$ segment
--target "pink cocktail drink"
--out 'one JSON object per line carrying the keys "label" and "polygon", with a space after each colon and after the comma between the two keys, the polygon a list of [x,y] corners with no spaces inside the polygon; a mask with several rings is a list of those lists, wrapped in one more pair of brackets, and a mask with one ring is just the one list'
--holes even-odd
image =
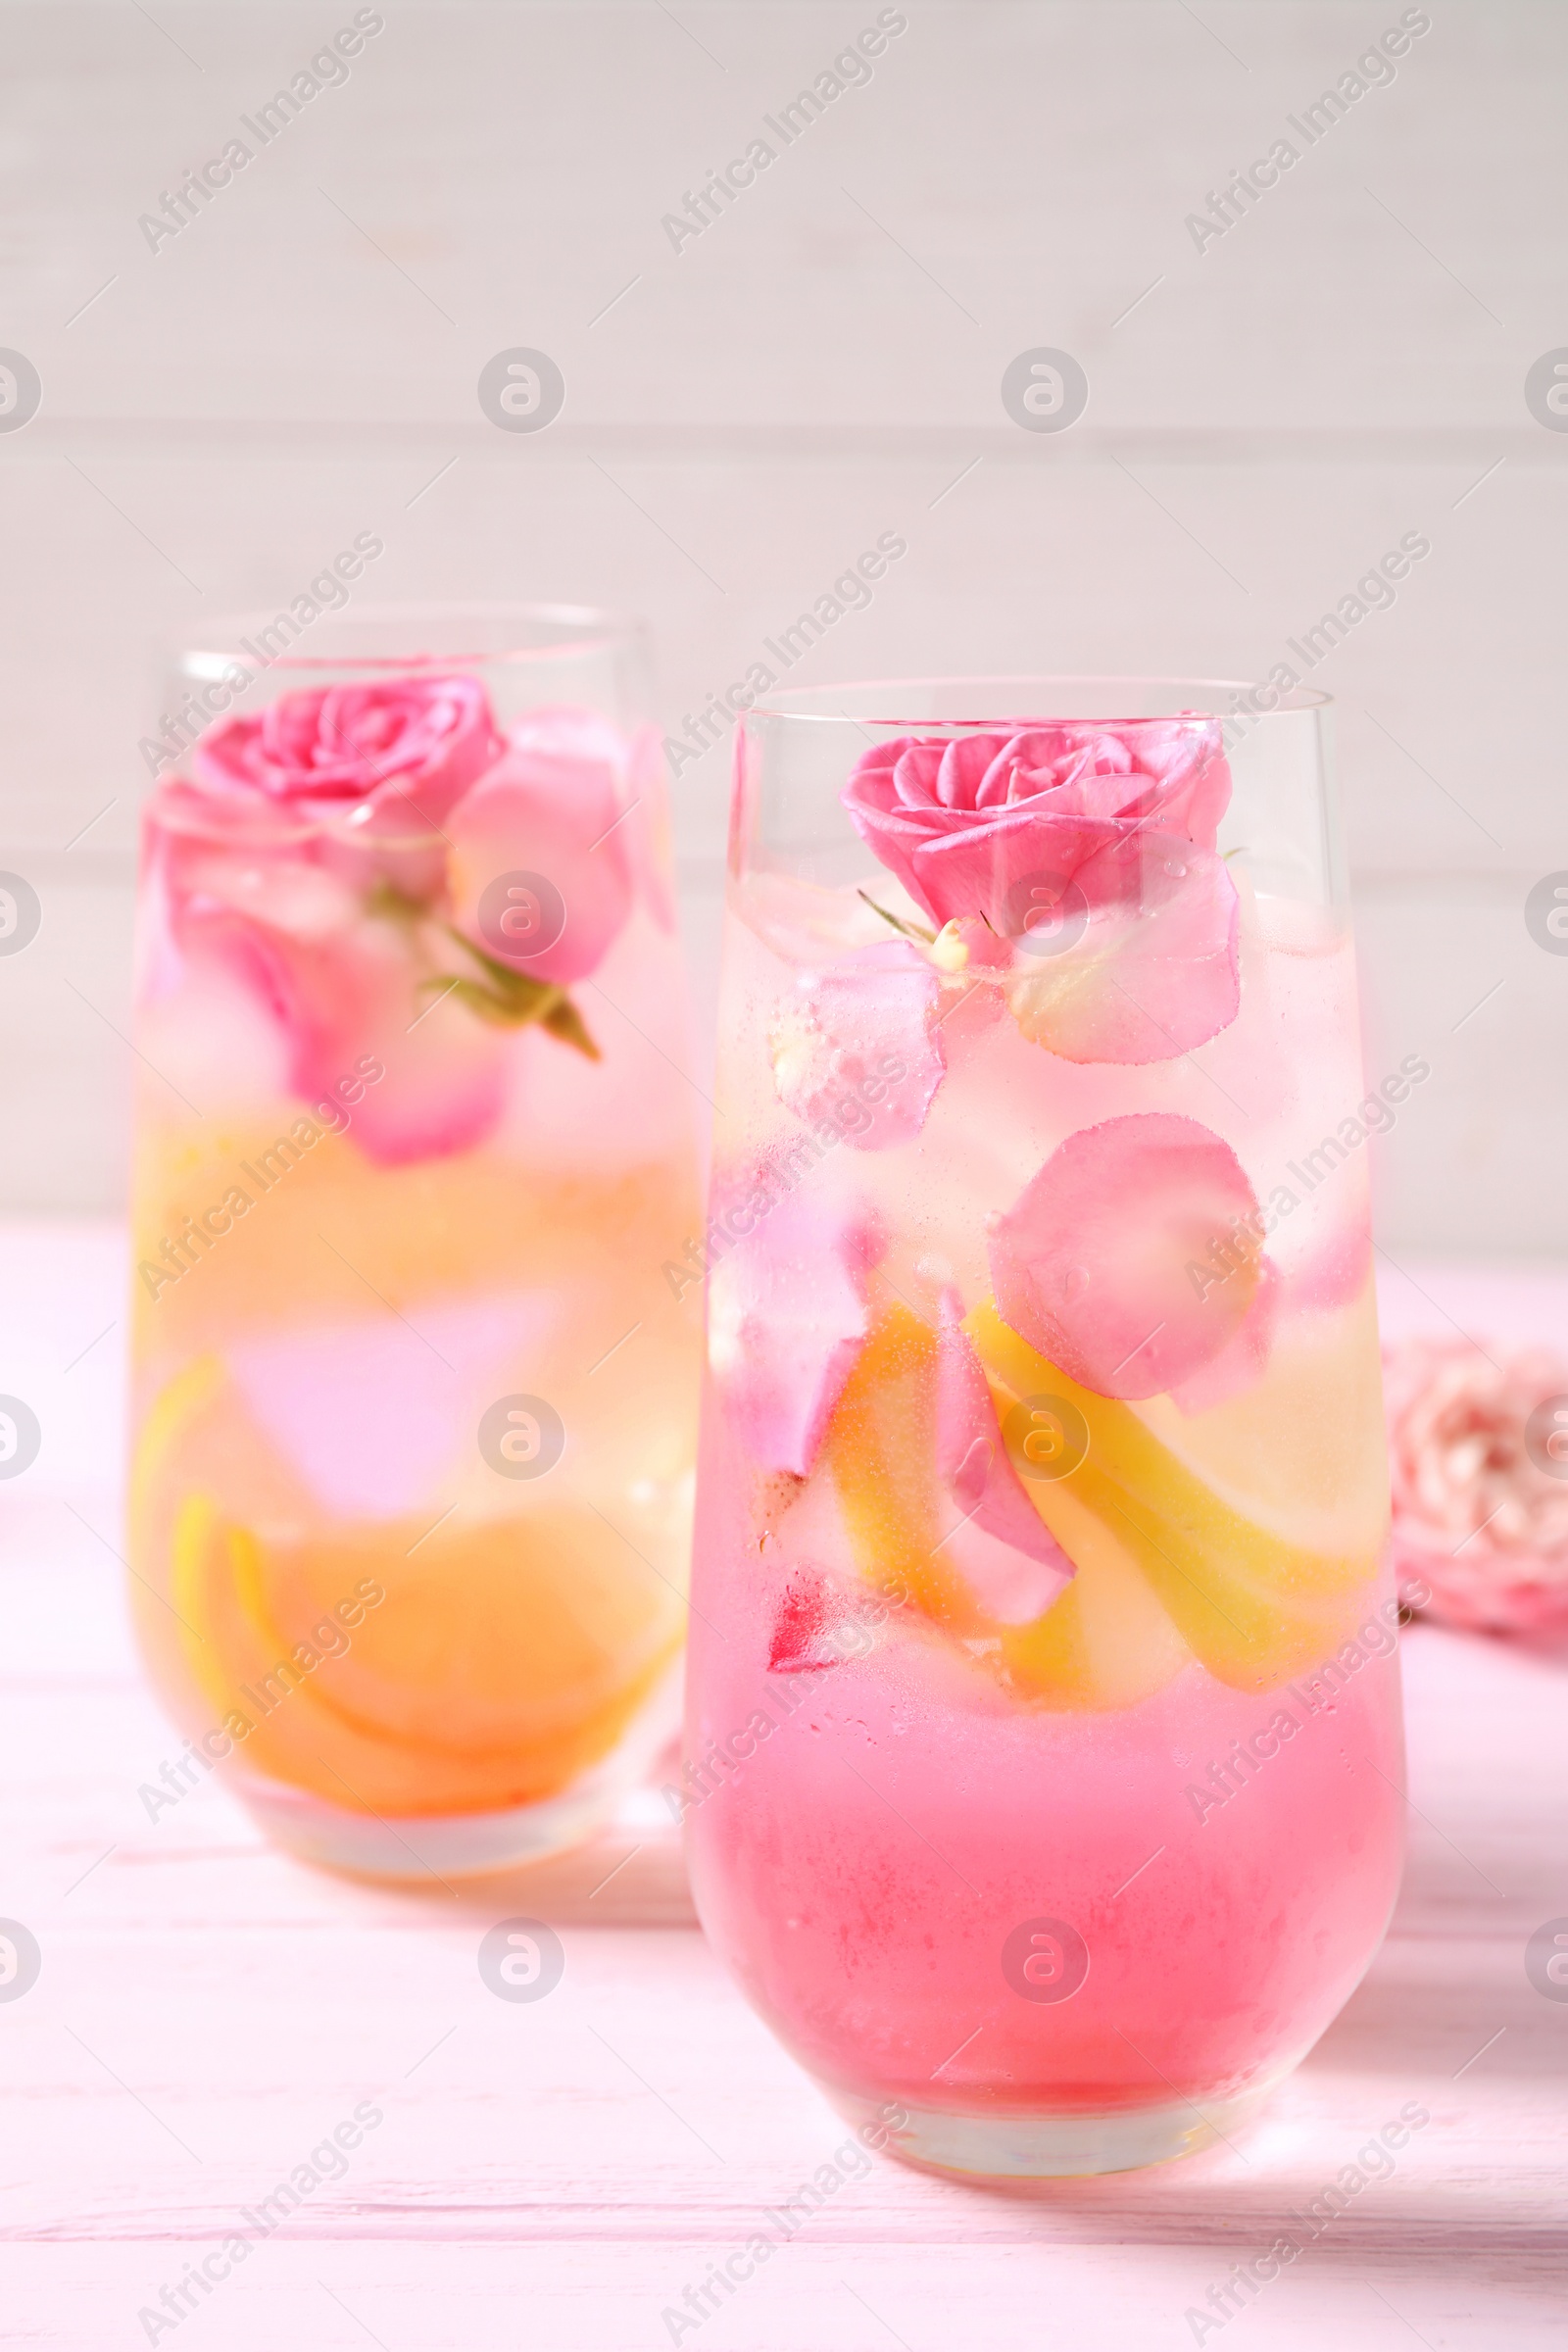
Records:
{"label": "pink cocktail drink", "polygon": [[1306,703],[1245,731],[1227,760],[1215,695],[1116,682],[1075,691],[1044,683],[874,691],[748,719],[738,788],[709,1256],[709,1350],[683,1810],[703,1922],[771,2027],[856,2121],[905,2114],[890,2143],[920,2162],[997,2175],[1106,2170],[1178,2153],[1225,2131],[1310,2047],[1355,1985],[1382,1935],[1398,1876],[1402,1769],[1364,1145],[1426,1069],[1412,1062],[1369,1096],[1359,1063],[1352,955],[1321,840],[1321,710]]}
{"label": "pink cocktail drink", "polygon": [[669,1737],[676,1711],[696,1433],[698,1322],[660,1271],[695,1218],[695,1138],[682,1079],[683,1003],[664,849],[662,749],[639,711],[635,639],[594,613],[456,610],[344,616],[259,667],[256,638],[188,659],[143,832],[134,1213],[133,1436],[127,1534],[138,1627],[151,1669],[187,1738],[186,1778],[217,1768],[273,1833],[311,1856],[377,1875],[450,1877],[546,1853],[591,1833]]}

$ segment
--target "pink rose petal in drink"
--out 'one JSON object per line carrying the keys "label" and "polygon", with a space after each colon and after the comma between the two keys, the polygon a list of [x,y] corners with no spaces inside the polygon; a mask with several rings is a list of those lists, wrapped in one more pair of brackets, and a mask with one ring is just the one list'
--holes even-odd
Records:
{"label": "pink rose petal in drink", "polygon": [[802,1567],[791,1575],[779,1604],[769,1639],[768,1671],[776,1674],[823,1671],[839,1661],[828,1643],[830,1588],[819,1572]]}
{"label": "pink rose petal in drink", "polygon": [[887,1619],[887,1604],[871,1598],[868,1607],[860,1610],[842,1590],[808,1563],[791,1569],[770,1634],[767,1669],[770,1673],[811,1673],[829,1670],[866,1653],[873,1646],[872,1609],[878,1622]]}
{"label": "pink rose petal in drink", "polygon": [[472,1428],[498,1393],[512,1387],[514,1368],[544,1347],[563,1310],[558,1293],[514,1291],[441,1306],[420,1300],[417,1326],[373,1310],[351,1321],[302,1322],[239,1341],[226,1351],[233,1378],[249,1411],[293,1474],[306,1484],[323,1511],[341,1519],[392,1520],[418,1508],[473,1447]]}
{"label": "pink rose petal in drink", "polygon": [[918,1136],[945,1071],[943,1041],[935,1022],[941,995],[940,977],[910,942],[892,940],[861,948],[820,972],[805,972],[774,1013],[769,1039],[775,1086],[784,1106],[809,1125],[828,1122],[856,1149],[881,1151]]}
{"label": "pink rose petal in drink", "polygon": [[505,1056],[501,1033],[432,1004],[432,993],[417,993],[419,974],[432,968],[412,952],[410,926],[390,915],[368,915],[341,877],[285,852],[246,853],[153,831],[150,850],[170,874],[169,917],[172,941],[185,956],[215,957],[241,977],[274,1019],[286,1045],[290,1087],[306,1111],[318,1102],[343,1103],[345,1085],[358,1094],[351,1117],[355,1142],[377,1164],[398,1164],[465,1150],[491,1132],[503,1106]]}
{"label": "pink rose petal in drink", "polygon": [[867,1336],[870,1318],[866,1277],[886,1250],[882,1229],[872,1214],[802,1192],[778,1200],[713,1270],[709,1283],[709,1353],[713,1375],[726,1395],[744,1443],[759,1467],[808,1476],[816,1460],[829,1419]]}
{"label": "pink rose petal in drink", "polygon": [[1350,1304],[1361,1296],[1371,1272],[1371,1234],[1364,1209],[1354,1220],[1337,1226],[1314,1245],[1307,1255],[1288,1275],[1285,1286],[1289,1307],[1331,1311]]}
{"label": "pink rose petal in drink", "polygon": [[1051,1155],[992,1231],[988,1253],[1002,1316],[1048,1359],[1100,1395],[1131,1399],[1160,1395],[1186,1382],[1220,1355],[1248,1314],[1258,1283],[1257,1203],[1242,1164],[1222,1138],[1186,1115],[1158,1112],[1124,1115],[1073,1134]]}
{"label": "pink rose petal in drink", "polygon": [[[512,745],[454,811],[446,827],[451,846],[449,872],[456,927],[525,976],[565,985],[595,972],[628,917],[634,884],[623,826],[629,824],[612,759],[589,750],[598,735],[581,727],[550,733],[540,728]],[[546,885],[543,914],[533,907],[534,928],[499,921],[485,894],[513,873],[536,876]]]}
{"label": "pink rose petal in drink", "polygon": [[551,705],[527,712],[511,726],[507,741],[516,753],[545,755],[610,769],[616,782],[618,811],[608,820],[613,830],[600,838],[599,856],[609,838],[617,839],[636,891],[660,928],[671,934],[676,930],[676,908],[666,877],[668,844],[653,821],[663,809],[664,752],[662,736],[655,725],[643,725],[627,735],[601,713],[584,707]]}
{"label": "pink rose petal in drink", "polygon": [[973,916],[986,920],[1001,936],[1015,937],[1022,930],[1033,882],[1049,881],[1058,890],[1071,884],[1091,858],[1128,838],[1128,829],[1113,819],[1089,816],[1049,806],[1042,808],[1007,808],[981,825],[966,813],[943,812],[913,853],[906,884],[939,923]]}
{"label": "pink rose petal in drink", "polygon": [[1171,1391],[1173,1400],[1184,1414],[1191,1416],[1216,1408],[1257,1385],[1266,1370],[1274,1335],[1287,1289],[1268,1257],[1258,1259],[1256,1285],[1248,1310],[1218,1354]]}
{"label": "pink rose petal in drink", "polygon": [[1010,996],[1023,1034],[1067,1060],[1141,1064],[1172,1058],[1219,1033],[1239,1010],[1238,902],[1235,885],[1220,858],[1173,836],[1145,833],[1099,851],[1078,869],[1071,888],[1081,894],[1080,934],[1072,939],[1070,923],[1057,953],[1041,954],[1020,948]]}
{"label": "pink rose petal in drink", "polygon": [[1074,1573],[1074,1566],[1035,1510],[1007,1455],[989,1388],[977,1354],[961,1326],[961,1305],[955,1291],[944,1295],[939,1335],[936,1462],[938,1473],[962,1518],[940,1548],[969,1587],[984,1613],[1000,1624],[1031,1623],[1049,1608]]}
{"label": "pink rose petal in drink", "polygon": [[295,1066],[303,1090],[314,1066],[325,1094],[330,1079],[370,1059],[384,1070],[384,1079],[368,1087],[353,1113],[355,1142],[379,1165],[399,1165],[451,1155],[482,1144],[493,1132],[506,1108],[508,1033],[478,1022],[437,986],[415,997],[410,1013],[410,976],[406,963],[401,970],[376,969],[374,991],[362,998],[355,1027],[326,1027],[310,1040],[311,1058],[308,1062],[301,1039]]}
{"label": "pink rose petal in drink", "polygon": [[953,932],[967,952],[968,963],[965,969],[969,977],[990,976],[1010,966],[1014,959],[1013,942],[994,931],[983,918],[971,916],[957,919],[953,926]]}

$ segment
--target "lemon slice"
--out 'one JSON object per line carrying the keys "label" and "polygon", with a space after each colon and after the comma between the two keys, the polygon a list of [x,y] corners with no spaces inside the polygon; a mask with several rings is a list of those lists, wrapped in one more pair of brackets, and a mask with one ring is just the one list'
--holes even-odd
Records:
{"label": "lemon slice", "polygon": [[1138,1567],[1185,1642],[1217,1680],[1237,1689],[1262,1690],[1331,1654],[1347,1631],[1351,1601],[1377,1572],[1376,1544],[1332,1552],[1312,1549],[1240,1512],[1194,1473],[1129,1406],[1085,1389],[1030,1348],[986,1300],[964,1322],[995,1390],[1002,1418],[1021,1398],[1045,1396],[1066,1400],[1081,1413],[1090,1435],[1087,1455],[1063,1480],[1029,1482],[1039,1509],[1070,1553],[1071,1545],[1055,1525],[1069,1497],[1112,1533]]}
{"label": "lemon slice", "polygon": [[1171,1680],[1193,1658],[1124,1544],[1062,1486],[1027,1482],[1032,1501],[1076,1567],[1075,1577],[1043,1616],[1026,1625],[993,1626],[945,1557],[941,1539],[954,1507],[941,1511],[934,1473],[938,1342],[935,1331],[901,1303],[881,1311],[835,1411],[824,1448],[852,1550],[861,1578],[890,1597],[911,1604],[953,1636],[987,1636],[1000,1644],[1000,1662],[1014,1692],[1062,1710],[1128,1707]]}
{"label": "lemon slice", "polygon": [[1387,1534],[1389,1492],[1374,1296],[1370,1278],[1359,1298],[1345,1307],[1286,1317],[1271,1344],[1266,1378],[1228,1401],[1195,1416],[1184,1415],[1168,1396],[1145,1400],[1136,1410],[1179,1461],[1241,1517],[1312,1552],[1351,1557],[1380,1551]]}
{"label": "lemon slice", "polygon": [[1157,1691],[1193,1661],[1193,1653],[1154,1593],[1130,1548],[1070,1491],[1070,1482],[1025,1482],[1042,1518],[1075,1564],[1075,1576],[1049,1610],[1030,1625],[1002,1629],[1002,1652],[1014,1681],[1033,1696],[1057,1710],[1098,1711],[1126,1709]]}

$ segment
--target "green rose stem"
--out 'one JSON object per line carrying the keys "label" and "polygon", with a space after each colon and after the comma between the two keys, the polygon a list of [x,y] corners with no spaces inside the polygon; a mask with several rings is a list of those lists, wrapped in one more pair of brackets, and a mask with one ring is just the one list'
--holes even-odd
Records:
{"label": "green rose stem", "polygon": [[521,1026],[536,1021],[558,1039],[598,1061],[601,1053],[564,987],[517,973],[448,924],[442,926],[450,938],[481,968],[483,981],[453,973],[430,974],[418,983],[418,992],[441,990],[455,997],[480,1018],[496,1026]]}
{"label": "green rose stem", "polygon": [[899,933],[906,937],[919,940],[928,945],[933,944],[937,935],[934,931],[906,921],[880,906],[862,888],[856,893],[870,908]]}
{"label": "green rose stem", "polygon": [[[456,928],[443,922],[441,928],[481,969],[483,980],[453,973],[431,973],[417,983],[416,994],[438,990],[458,998],[476,1016],[495,1026],[521,1026],[534,1022],[595,1061],[603,1056],[564,988],[520,974],[488,954]],[[399,922],[410,931],[426,917],[427,909],[383,879],[370,896],[369,912]]]}

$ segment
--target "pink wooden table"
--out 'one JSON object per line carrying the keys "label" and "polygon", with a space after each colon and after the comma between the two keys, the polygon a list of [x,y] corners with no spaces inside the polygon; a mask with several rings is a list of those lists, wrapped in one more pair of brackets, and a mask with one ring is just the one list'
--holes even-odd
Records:
{"label": "pink wooden table", "polygon": [[[117,1513],[121,1253],[114,1233],[0,1233],[0,1390],[31,1401],[45,1430],[38,1462],[0,1492],[0,1916],[24,1922],[42,1947],[37,1983],[0,2007],[0,2342],[96,2351],[176,2340],[182,2352],[380,2346],[387,2352],[701,2346],[703,2352],[916,2352],[1192,2345],[1532,2351],[1565,2342],[1568,2011],[1526,1981],[1526,1937],[1568,1907],[1568,1666],[1545,1655],[1417,1627],[1405,1638],[1410,1728],[1410,1861],[1395,1928],[1360,1991],[1249,2137],[1157,2172],[1006,2194],[936,2181],[876,2160],[710,2318],[677,2331],[663,2317],[846,2140],[834,2115],[730,1989],[694,1925],[670,1830],[656,1796],[642,1795],[595,1851],[528,1879],[472,1889],[367,1890],[275,1855],[210,1780],[151,1820],[137,1790],[178,1747],[139,1679],[120,1602]],[[1412,2099],[1432,2121],[1255,2303],[1205,2332],[1188,2318]],[[1421,1289],[1390,1274],[1387,1321],[1568,1336],[1568,1281],[1443,1277],[1417,1269]],[[496,1999],[475,1965],[484,1931],[517,1913],[553,1921],[566,1953],[559,1989],[535,2005]],[[175,2323],[139,2318],[238,2229],[281,2180],[303,2183],[289,2216]]]}

